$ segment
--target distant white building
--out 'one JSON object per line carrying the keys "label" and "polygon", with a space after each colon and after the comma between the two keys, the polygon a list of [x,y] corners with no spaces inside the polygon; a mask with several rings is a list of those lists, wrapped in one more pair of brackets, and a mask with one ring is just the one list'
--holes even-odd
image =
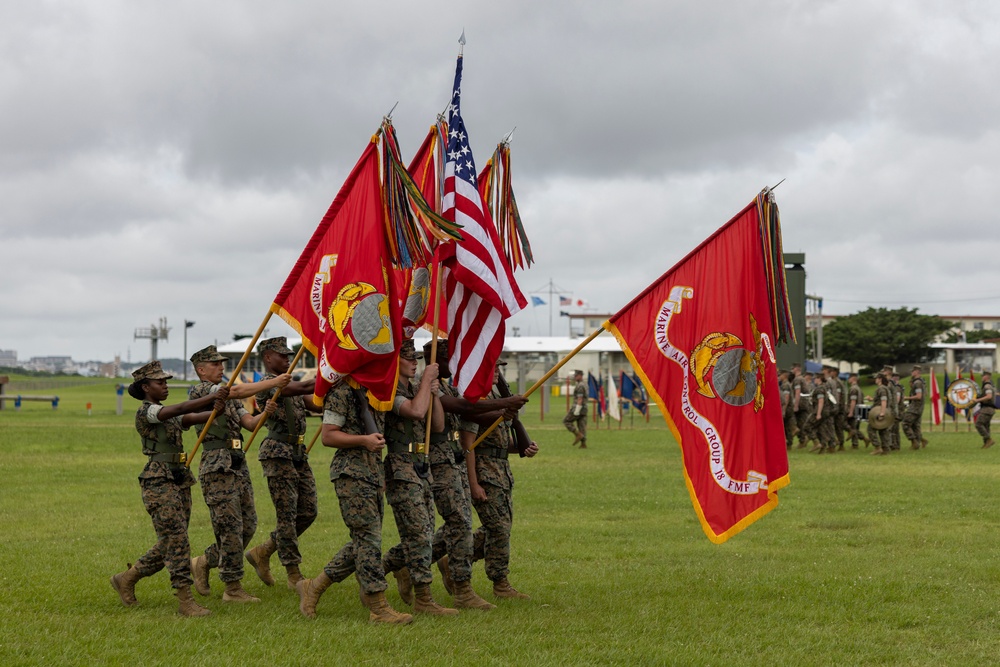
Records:
{"label": "distant white building", "polygon": [[16,367],[19,365],[17,359],[17,354],[16,350],[0,350],[0,366],[7,367]]}

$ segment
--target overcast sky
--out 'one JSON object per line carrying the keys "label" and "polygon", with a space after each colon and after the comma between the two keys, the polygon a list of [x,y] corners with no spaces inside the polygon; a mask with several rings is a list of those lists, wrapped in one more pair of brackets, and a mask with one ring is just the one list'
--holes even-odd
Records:
{"label": "overcast sky", "polygon": [[[173,329],[159,356],[182,356],[184,318],[197,322],[189,331],[188,351],[256,329],[287,274],[384,114],[391,108],[405,160],[450,98],[459,34],[466,31],[463,113],[480,167],[506,132],[517,126],[512,147],[514,186],[537,263],[517,276],[523,291],[547,299],[549,281],[598,312],[613,313],[751,200],[762,187],[787,179],[777,191],[786,251],[806,252],[807,291],[825,297],[824,311],[844,315],[870,306],[917,306],[922,313],[1000,315],[1000,87],[1000,3],[967,1],[693,3],[669,1],[382,3],[236,1],[151,3],[116,0],[35,1],[0,4],[0,349],[15,349],[20,357],[70,354],[75,360],[149,359],[149,341],[133,341],[133,331],[165,316]],[[523,336],[549,334],[548,307],[529,308],[513,320]],[[567,321],[556,316],[552,333],[565,334]],[[290,331],[272,317],[271,336]]]}

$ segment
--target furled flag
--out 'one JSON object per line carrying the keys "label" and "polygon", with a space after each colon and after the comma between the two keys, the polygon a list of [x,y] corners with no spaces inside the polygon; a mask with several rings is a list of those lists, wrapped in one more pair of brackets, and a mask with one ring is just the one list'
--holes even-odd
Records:
{"label": "furled flag", "polygon": [[533,262],[531,247],[521,220],[511,184],[509,135],[497,148],[478,177],[478,187],[496,226],[499,239],[509,265],[512,270],[530,267]]}
{"label": "furled flag", "polygon": [[[944,414],[951,417],[955,422],[956,416],[956,411],[954,406],[947,398],[944,402]],[[945,371],[943,385],[946,391],[950,385],[950,380],[947,371]]]}
{"label": "furled flag", "polygon": [[536,296],[531,296],[531,300],[532,306],[540,306],[545,305],[546,302],[540,297]]}
{"label": "furled flag", "polygon": [[621,414],[618,390],[617,389],[614,382],[613,376],[609,371],[608,386],[608,396],[607,398],[608,414],[610,418],[620,422],[621,420]]}
{"label": "furled flag", "polygon": [[641,412],[645,414],[647,407],[643,392],[635,379],[623,372],[620,377],[621,392],[621,396]]}
{"label": "furled flag", "polygon": [[[401,165],[392,125],[386,119],[378,133],[374,135],[309,241],[270,308],[302,335],[304,346],[317,357],[318,365],[314,402],[320,405],[328,389],[344,377],[368,389],[370,403],[380,409],[389,409],[395,393],[401,329],[402,307],[392,273],[393,265],[404,266],[428,253],[424,236],[454,227],[437,217],[428,208]],[[430,217],[443,227],[431,232],[423,226]]]}
{"label": "furled flag", "polygon": [[560,296],[559,299],[559,305],[562,306],[568,306],[572,305],[573,301],[572,299],[568,297]]}
{"label": "furled flag", "polygon": [[685,479],[696,513],[708,538],[718,544],[736,534],[778,505],[777,491],[789,483],[788,463],[773,346],[794,337],[786,293],[778,211],[770,190],[764,190],[755,200],[605,323],[604,327],[614,334],[661,410],[682,451]]}
{"label": "furled flag", "polygon": [[458,56],[452,100],[448,108],[448,144],[445,166],[443,216],[461,226],[463,240],[440,245],[439,252],[443,269],[445,293],[448,310],[448,332],[451,369],[455,386],[466,399],[477,400],[487,395],[492,389],[495,363],[503,349],[506,319],[527,306],[501,250],[496,231],[477,187],[477,173],[465,125],[460,112],[460,95],[463,58]]}
{"label": "furled flag", "polygon": [[933,425],[941,425],[941,397],[935,374],[932,368],[930,376],[930,394]]}
{"label": "furled flag", "polygon": [[594,401],[595,405],[595,410],[599,419],[603,419],[604,413],[603,391],[598,380],[588,371],[588,398]]}

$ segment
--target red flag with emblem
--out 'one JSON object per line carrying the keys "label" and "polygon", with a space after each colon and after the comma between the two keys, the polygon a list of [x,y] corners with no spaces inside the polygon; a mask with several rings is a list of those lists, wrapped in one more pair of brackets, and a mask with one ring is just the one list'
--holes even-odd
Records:
{"label": "red flag with emblem", "polygon": [[394,282],[390,278],[390,254],[386,238],[385,210],[380,182],[379,134],[373,137],[326,213],[270,308],[303,336],[303,344],[317,357],[319,370],[317,375],[314,401],[320,405],[328,389],[345,375],[367,388],[373,405],[382,409],[390,408],[397,381],[401,310]]}
{"label": "red flag with emblem", "polygon": [[695,509],[706,535],[715,543],[722,543],[777,506],[777,491],[788,484],[788,463],[773,346],[794,336],[786,294],[778,215],[770,192],[766,191],[604,324],[613,333],[659,406],[682,451],[685,481]]}
{"label": "red flag with emblem", "polygon": [[941,396],[938,384],[936,380],[936,376],[932,367],[930,375],[930,399],[932,414],[933,425],[940,425],[942,420],[941,413]]}

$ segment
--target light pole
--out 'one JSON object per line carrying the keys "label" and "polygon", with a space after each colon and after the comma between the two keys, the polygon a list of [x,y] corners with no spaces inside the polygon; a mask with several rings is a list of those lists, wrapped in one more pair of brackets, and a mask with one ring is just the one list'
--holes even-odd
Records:
{"label": "light pole", "polygon": [[193,321],[189,321],[185,319],[184,322],[184,356],[183,363],[184,371],[183,378],[186,382],[188,378],[187,375],[188,366],[187,343],[187,330],[196,323]]}

